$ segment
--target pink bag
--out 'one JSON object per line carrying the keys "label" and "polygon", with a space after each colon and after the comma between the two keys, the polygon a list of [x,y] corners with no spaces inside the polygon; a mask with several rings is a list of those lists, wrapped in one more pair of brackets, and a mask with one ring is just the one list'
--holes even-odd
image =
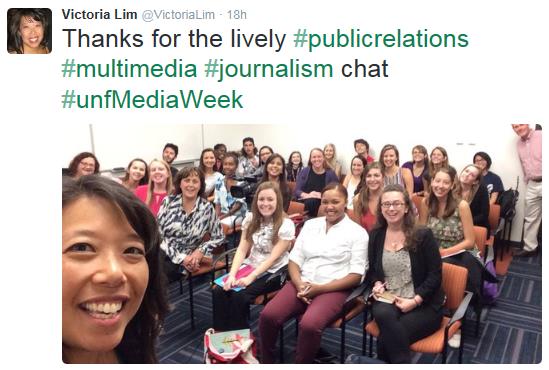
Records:
{"label": "pink bag", "polygon": [[257,364],[259,363],[256,357],[256,349],[255,342],[251,334],[249,329],[236,330],[216,333],[213,329],[209,329],[205,332],[204,339],[204,362],[207,364],[230,363],[237,364]]}

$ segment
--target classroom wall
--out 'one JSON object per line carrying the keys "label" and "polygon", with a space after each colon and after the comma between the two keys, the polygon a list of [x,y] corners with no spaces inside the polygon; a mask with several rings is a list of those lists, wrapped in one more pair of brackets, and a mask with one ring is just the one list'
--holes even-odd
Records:
{"label": "classroom wall", "polygon": [[111,124],[71,125],[64,130],[68,144],[60,167],[66,167],[74,155],[81,151],[93,151],[100,161],[102,170],[118,167],[125,167],[132,158],[141,157],[148,161],[160,157],[165,143],[172,142],[178,145],[180,151],[177,161],[197,159],[203,147],[212,147],[217,143],[225,143],[230,150],[239,150],[242,145],[242,138],[249,136],[253,137],[258,148],[267,144],[286,158],[292,150],[300,150],[306,162],[311,148],[316,147],[323,148],[326,143],[335,143],[338,157],[346,173],[354,154],[353,141],[358,138],[364,138],[369,142],[371,155],[378,160],[380,149],[387,143],[395,144],[400,150],[401,164],[411,159],[411,150],[414,145],[423,144],[430,152],[433,147],[440,145],[447,149],[451,164],[459,171],[466,165],[471,163],[475,152],[482,151],[489,153],[493,161],[492,170],[502,178],[505,188],[515,187],[519,175],[519,190],[520,194],[512,237],[516,241],[520,240],[522,227],[524,188],[522,172],[516,151],[516,143],[517,137],[509,125],[504,125],[497,128],[481,124],[464,133],[441,124],[397,125],[393,127],[380,127],[364,124],[346,124],[329,128],[324,125],[316,126],[299,123],[270,125],[264,124],[247,125],[225,124],[137,125],[129,123]]}

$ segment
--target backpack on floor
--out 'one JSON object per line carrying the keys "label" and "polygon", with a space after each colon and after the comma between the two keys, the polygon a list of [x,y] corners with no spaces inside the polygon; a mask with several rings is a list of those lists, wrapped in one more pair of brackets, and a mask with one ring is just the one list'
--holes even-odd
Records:
{"label": "backpack on floor", "polygon": [[511,188],[500,193],[496,201],[496,204],[500,205],[500,217],[506,220],[512,219],[515,215],[515,207],[519,196],[518,187],[518,183],[519,179],[517,176],[517,182],[516,189]]}

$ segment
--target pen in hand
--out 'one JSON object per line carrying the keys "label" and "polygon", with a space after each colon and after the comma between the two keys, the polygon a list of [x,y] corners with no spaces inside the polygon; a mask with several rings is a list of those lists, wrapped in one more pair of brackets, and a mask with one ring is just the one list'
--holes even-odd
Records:
{"label": "pen in hand", "polygon": [[[367,297],[369,298],[373,297],[377,292],[374,289],[376,289],[375,287],[371,289],[373,290],[372,291],[371,294]],[[382,283],[382,285],[380,285],[377,289],[379,289],[386,286],[387,284],[387,282],[383,282],[385,283]]]}

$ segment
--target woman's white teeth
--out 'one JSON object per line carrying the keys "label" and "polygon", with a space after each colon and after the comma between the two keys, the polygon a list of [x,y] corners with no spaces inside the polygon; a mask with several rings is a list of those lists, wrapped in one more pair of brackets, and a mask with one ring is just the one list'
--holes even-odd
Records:
{"label": "woman's white teeth", "polygon": [[91,312],[94,313],[103,313],[110,314],[115,313],[121,310],[122,306],[122,302],[118,302],[114,303],[86,303],[84,306],[86,310]]}

